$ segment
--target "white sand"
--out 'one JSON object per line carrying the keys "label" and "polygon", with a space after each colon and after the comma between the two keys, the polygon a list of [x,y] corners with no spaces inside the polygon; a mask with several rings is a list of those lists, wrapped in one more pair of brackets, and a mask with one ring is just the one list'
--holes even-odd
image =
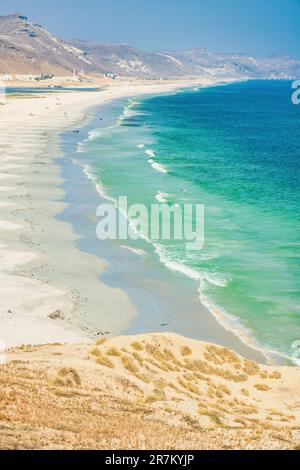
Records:
{"label": "white sand", "polygon": [[[137,81],[113,82],[102,91],[90,93],[86,92],[53,93],[33,98],[10,98],[5,105],[0,106],[0,156],[1,160],[0,181],[0,251],[1,255],[0,276],[0,339],[10,346],[56,342],[77,342],[87,340],[94,330],[87,320],[96,317],[100,319],[99,332],[118,334],[127,328],[130,320],[136,313],[131,301],[123,291],[106,286],[98,278],[105,269],[105,262],[91,255],[80,252],[74,245],[76,237],[71,227],[54,216],[63,211],[65,204],[61,202],[64,194],[60,186],[62,182],[59,168],[55,163],[54,156],[61,156],[58,135],[67,128],[74,129],[92,116],[92,107],[120,97],[168,92],[182,86],[192,85],[189,81],[141,84]],[[58,309],[63,313],[65,320],[51,320],[47,316]],[[196,83],[206,85],[213,81],[203,78]],[[85,331],[81,328],[85,324]]]}

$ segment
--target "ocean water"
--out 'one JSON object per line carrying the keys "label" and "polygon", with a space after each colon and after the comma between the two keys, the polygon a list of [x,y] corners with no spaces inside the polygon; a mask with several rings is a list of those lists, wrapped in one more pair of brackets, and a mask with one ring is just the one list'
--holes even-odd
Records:
{"label": "ocean water", "polygon": [[[119,196],[128,196],[128,203],[142,203],[149,207],[159,201],[171,204],[198,203],[205,205],[205,242],[202,250],[194,251],[187,250],[185,240],[148,241],[149,252],[170,269],[180,271],[193,281],[197,280],[199,300],[206,305],[222,324],[254,342],[260,347],[291,357],[293,341],[300,340],[300,157],[300,108],[291,104],[291,83],[287,81],[252,81],[228,85],[181,91],[175,94],[150,97],[115,102],[110,105],[110,117],[101,122],[78,147],[77,157],[97,186],[99,192],[115,202]],[[138,248],[138,243],[131,241],[131,249]],[[146,231],[141,234],[148,239]]]}

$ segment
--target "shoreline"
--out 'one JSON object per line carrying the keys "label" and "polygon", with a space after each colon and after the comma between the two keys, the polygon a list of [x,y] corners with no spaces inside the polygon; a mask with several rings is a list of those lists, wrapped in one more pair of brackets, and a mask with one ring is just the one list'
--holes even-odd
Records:
{"label": "shoreline", "polygon": [[[41,263],[41,259],[33,259],[29,261],[31,265],[30,276],[42,282],[46,278],[47,282],[56,287],[57,291],[52,291],[51,296],[56,298],[60,308],[55,308],[50,302],[46,308],[50,309],[48,315],[57,310],[62,311],[67,321],[56,320],[56,321],[45,318],[45,308],[41,317],[40,313],[35,320],[39,320],[34,329],[29,326],[29,330],[34,330],[34,334],[26,332],[24,342],[24,317],[18,318],[18,314],[14,318],[1,319],[0,323],[3,338],[9,346],[15,346],[33,341],[34,344],[59,341],[75,343],[89,341],[88,327],[82,332],[82,325],[80,325],[83,310],[85,311],[84,318],[86,321],[91,313],[94,312],[97,306],[94,302],[93,305],[85,306],[86,300],[78,291],[100,289],[105,292],[108,302],[104,309],[101,309],[101,317],[105,317],[103,310],[106,310],[106,317],[109,318],[109,325],[103,320],[100,334],[111,333],[112,328],[114,337],[127,330],[131,320],[137,316],[136,306],[132,302],[129,295],[122,290],[115,287],[110,287],[98,280],[101,273],[106,272],[107,264],[98,257],[84,253],[74,246],[78,237],[71,226],[63,225],[56,216],[65,209],[68,202],[64,197],[56,204],[56,211],[53,211],[51,220],[56,219],[57,229],[67,232],[67,240],[53,258],[53,244],[47,240],[49,253],[52,252],[52,269],[48,265],[42,269],[35,269]],[[131,85],[128,88],[114,86],[105,90],[90,93],[88,92],[69,93],[65,95],[52,93],[42,98],[35,98],[35,100],[44,100],[41,105],[45,105],[45,100],[60,101],[64,112],[64,119],[65,120],[65,104],[62,101],[72,101],[69,97],[72,96],[74,101],[80,101],[81,109],[79,110],[78,102],[70,105],[74,113],[73,106],[76,106],[77,117],[72,117],[72,121],[69,121],[63,127],[53,130],[52,140],[60,140],[61,132],[76,125],[81,127],[87,120],[90,124],[96,111],[99,107],[118,99],[126,99],[134,96],[146,96],[147,94],[169,93],[184,87],[190,88],[196,85],[195,83],[178,82],[172,84],[168,83],[164,86],[163,85],[153,84],[140,87],[138,90],[135,83],[133,90]],[[209,314],[224,332],[225,337],[227,334],[236,338],[238,343],[245,345],[246,356],[248,348],[253,350],[253,359],[263,362],[264,351],[260,351],[252,345],[250,346],[237,336],[236,333],[230,332],[215,318],[215,315],[209,311]],[[52,198],[54,193],[54,201],[58,194],[62,195],[61,185],[63,183],[55,157],[50,157],[46,172],[49,173],[49,166],[53,165],[52,171],[57,179],[55,182],[56,188],[52,189]],[[73,274],[78,266],[84,260],[90,274],[90,279],[86,282],[84,290],[82,285],[82,280],[75,283],[72,281]],[[77,259],[72,264],[67,274],[63,266],[61,256],[64,256],[64,249],[69,250],[70,255],[68,259]],[[18,323],[23,325],[22,335],[9,336],[8,328],[15,321],[15,329],[18,329]],[[118,317],[113,325],[113,328],[109,314],[112,308],[122,307],[118,310],[122,312],[122,319],[117,314]],[[42,328],[44,323],[47,330],[44,340],[41,340],[40,327]],[[61,143],[55,142],[53,150],[61,153]],[[217,83],[200,83],[197,81],[198,86],[215,86]],[[90,99],[81,103],[83,93]],[[98,103],[91,103],[97,94]],[[50,274],[54,265],[55,275]],[[9,310],[14,315],[14,309],[10,307]],[[230,343],[225,344],[228,347],[232,346]],[[35,270],[35,275],[32,274],[32,269]],[[70,249],[66,245],[73,245]],[[114,297],[114,302],[111,302],[111,298]],[[65,297],[64,302],[60,298]],[[236,350],[236,344],[232,348]],[[29,271],[25,268],[25,273]],[[200,323],[202,318],[199,316]],[[42,241],[45,242],[45,236]],[[75,99],[77,94],[78,100]],[[26,320],[25,323],[30,323]],[[55,248],[57,250],[57,243]]]}
{"label": "shoreline", "polygon": [[[96,237],[95,226],[97,221],[94,214],[98,205],[112,200],[99,187],[93,175],[86,170],[86,166],[90,166],[88,154],[73,159],[74,150],[78,145],[78,141],[74,137],[74,142],[69,142],[72,138],[66,135],[67,142],[64,146],[65,158],[61,159],[59,163],[62,168],[65,181],[64,189],[68,202],[68,207],[59,217],[72,226],[79,238],[77,244],[80,250],[106,260],[107,269],[101,274],[100,279],[107,285],[125,291],[136,307],[136,312],[129,325],[121,334],[128,335],[169,331],[197,340],[211,342],[233,349],[246,357],[265,363],[265,356],[254,347],[247,345],[230,331],[226,330],[200,301],[198,295],[198,283],[180,272],[169,269],[160,259],[154,246],[147,241],[142,239],[134,243],[101,241]],[[93,126],[89,125],[86,129],[81,129],[81,135],[88,135]],[[74,180],[80,189],[80,199],[77,189],[73,190]],[[102,115],[105,110],[102,106]]]}
{"label": "shoreline", "polygon": [[[83,278],[73,283],[74,274],[85,268],[85,288],[101,288],[106,298],[106,309],[108,317],[113,305],[119,305],[123,319],[116,319],[120,332],[125,329],[128,319],[134,315],[134,307],[124,293],[117,289],[110,289],[98,281],[98,276],[105,268],[105,263],[84,254],[74,247],[76,237],[71,227],[56,219],[56,215],[64,210],[66,203],[61,201],[63,193],[60,187],[63,182],[55,158],[61,154],[60,137],[61,132],[73,129],[81,125],[93,116],[95,105],[102,105],[114,99],[150,93],[169,92],[191,83],[184,81],[175,83],[143,85],[139,87],[134,83],[114,84],[105,90],[89,92],[55,93],[35,97],[29,100],[25,98],[9,99],[0,109],[1,126],[0,134],[1,138],[0,153],[2,161],[2,170],[0,174],[2,201],[0,205],[1,255],[3,260],[0,275],[2,282],[1,294],[2,304],[0,321],[1,339],[9,347],[24,344],[40,344],[50,342],[67,342],[76,343],[89,340],[85,332],[71,325],[76,323],[76,316],[86,301],[82,284]],[[56,311],[60,311],[66,321],[49,319],[49,315]],[[53,241],[58,234],[63,234],[54,246]],[[69,272],[63,260],[67,254]],[[201,80],[196,81],[200,85]]]}

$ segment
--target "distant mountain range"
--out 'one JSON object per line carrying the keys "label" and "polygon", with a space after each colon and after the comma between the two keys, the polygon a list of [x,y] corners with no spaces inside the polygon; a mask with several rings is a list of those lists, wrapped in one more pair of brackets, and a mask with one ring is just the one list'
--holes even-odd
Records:
{"label": "distant mountain range", "polygon": [[244,77],[253,78],[300,78],[300,60],[293,59],[286,53],[277,53],[265,59],[260,59],[244,54],[233,54],[215,53],[205,49],[194,49],[182,51],[159,51],[151,53],[142,51],[124,44],[99,44],[82,41],[65,41],[55,37],[40,25],[31,23],[24,14],[14,14],[0,17],[0,73],[9,74],[42,74],[68,75],[74,71],[88,73],[111,73],[124,76],[153,79],[158,78],[164,79],[188,77],[207,76],[234,78]]}

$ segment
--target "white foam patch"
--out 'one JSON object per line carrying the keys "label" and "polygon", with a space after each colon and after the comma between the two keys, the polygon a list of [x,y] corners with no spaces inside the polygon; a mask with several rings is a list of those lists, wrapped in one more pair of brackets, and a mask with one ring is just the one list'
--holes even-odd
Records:
{"label": "white foam patch", "polygon": [[168,171],[164,166],[158,163],[151,159],[150,158],[149,162],[151,165],[153,169],[162,173],[167,173]]}
{"label": "white foam patch", "polygon": [[165,203],[169,201],[168,200],[169,194],[161,192],[160,190],[156,195],[155,197],[157,201],[161,203]]}

